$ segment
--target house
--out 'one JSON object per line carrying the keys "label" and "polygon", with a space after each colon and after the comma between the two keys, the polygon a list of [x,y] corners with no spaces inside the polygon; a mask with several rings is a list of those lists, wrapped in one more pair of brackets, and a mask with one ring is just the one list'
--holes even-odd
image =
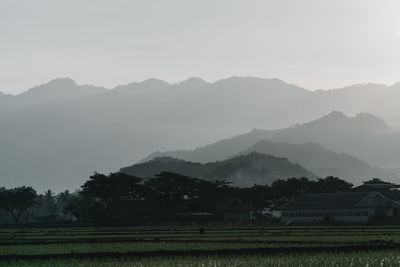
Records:
{"label": "house", "polygon": [[300,195],[293,201],[285,204],[279,207],[281,214],[281,220],[284,224],[297,223],[317,223],[327,221],[333,222],[354,223],[367,223],[372,217],[391,218],[399,217],[400,203],[390,199],[378,192],[338,192],[336,193],[313,193]]}
{"label": "house", "polygon": [[393,183],[382,181],[381,179],[375,178],[374,179],[367,181],[363,182],[363,184],[359,186],[354,187],[351,191],[360,192],[370,192],[368,191],[378,192],[390,199],[400,202],[400,185],[398,185]]}

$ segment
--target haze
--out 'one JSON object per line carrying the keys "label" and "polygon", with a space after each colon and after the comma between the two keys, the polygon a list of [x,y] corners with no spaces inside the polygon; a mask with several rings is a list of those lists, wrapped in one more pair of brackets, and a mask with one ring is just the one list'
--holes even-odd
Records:
{"label": "haze", "polygon": [[32,186],[37,190],[77,190],[94,172],[107,173],[129,169],[130,173],[146,179],[166,170],[199,178],[230,180],[238,185],[269,184],[276,178],[337,176],[355,184],[377,177],[398,183],[400,179],[400,61],[400,3],[396,1],[316,1],[263,1],[207,0],[133,1],[55,0],[15,1],[0,0],[0,187]]}
{"label": "haze", "polygon": [[399,80],[400,58],[400,3],[396,1],[368,1],[362,0],[344,1],[236,1],[232,0],[220,1],[205,0],[201,1],[174,0],[166,1],[79,1],[75,0],[65,1],[39,0],[28,1],[0,0],[0,91],[15,94],[56,77],[71,77],[81,84],[94,84],[111,88],[117,85],[157,77],[173,83],[195,75],[209,81],[214,81],[224,77],[241,76],[277,77],[309,89],[336,88],[355,83],[372,82],[391,84]]}

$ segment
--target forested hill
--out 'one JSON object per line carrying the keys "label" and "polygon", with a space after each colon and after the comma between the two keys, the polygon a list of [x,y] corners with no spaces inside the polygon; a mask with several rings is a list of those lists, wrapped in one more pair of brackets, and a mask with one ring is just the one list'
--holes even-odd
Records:
{"label": "forested hill", "polygon": [[188,176],[210,180],[225,180],[233,183],[233,185],[242,187],[251,186],[255,184],[259,184],[263,185],[270,184],[277,178],[306,177],[312,179],[317,178],[314,174],[300,165],[290,162],[285,158],[281,158],[254,152],[248,154],[235,157],[226,160],[208,163],[195,163],[168,157],[164,157],[156,158],[150,161],[133,165],[129,167],[123,168],[120,171],[127,174],[143,178],[149,177],[153,177],[163,171],[173,172]]}

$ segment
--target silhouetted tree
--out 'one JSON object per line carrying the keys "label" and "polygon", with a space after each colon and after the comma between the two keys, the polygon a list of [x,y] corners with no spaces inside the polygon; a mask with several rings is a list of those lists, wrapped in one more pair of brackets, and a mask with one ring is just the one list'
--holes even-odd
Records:
{"label": "silhouetted tree", "polygon": [[6,210],[11,216],[17,225],[20,221],[21,217],[24,215],[29,217],[28,210],[34,206],[37,195],[35,190],[31,187],[27,187],[23,186],[24,187],[18,187],[11,189],[6,189],[4,188],[0,190],[0,206]]}
{"label": "silhouetted tree", "polygon": [[36,218],[41,221],[46,222],[54,221],[57,220],[58,211],[56,203],[56,200],[53,192],[49,189],[42,194],[37,197],[36,202],[35,208],[36,210]]}
{"label": "silhouetted tree", "polygon": [[277,179],[270,185],[256,185],[246,188],[235,187],[225,181],[212,181],[190,177],[170,172],[162,172],[154,178],[143,179],[122,173],[112,173],[108,175],[96,173],[89,178],[81,187],[82,191],[71,194],[67,190],[55,196],[51,189],[38,196],[31,187],[20,187],[12,189],[0,188],[0,208],[10,214],[16,224],[24,217],[27,223],[30,218],[39,219],[43,222],[53,222],[57,220],[71,221],[76,220],[80,222],[100,224],[113,224],[123,222],[141,221],[142,217],[153,216],[158,220],[163,220],[175,212],[180,211],[207,211],[212,213],[216,211],[217,203],[226,199],[235,199],[251,207],[253,218],[264,219],[262,211],[267,208],[275,207],[294,198],[299,194],[305,193],[322,192],[351,191],[353,185],[336,177],[327,177],[323,179],[311,180],[304,178]]}
{"label": "silhouetted tree", "polygon": [[74,201],[75,195],[70,193],[69,190],[65,190],[57,195],[56,199],[57,209],[61,217],[65,220],[72,221],[75,216],[67,209],[65,208],[68,206]]}
{"label": "silhouetted tree", "polygon": [[304,177],[300,178],[290,178],[285,180],[281,179],[278,179],[273,182],[271,186],[270,194],[270,198],[273,199],[290,199],[300,193],[311,192],[313,191],[313,182],[308,179]]}
{"label": "silhouetted tree", "polygon": [[330,192],[336,192],[340,191],[342,192],[351,191],[353,184],[350,183],[337,177],[330,176],[323,179],[318,179],[316,183],[315,181],[314,188],[313,192],[325,192],[323,193]]}
{"label": "silhouetted tree", "polygon": [[193,178],[170,172],[163,172],[155,176],[157,178],[150,179],[145,182],[145,186],[149,189],[150,197],[156,200],[165,201],[177,201],[187,199],[192,199],[198,197],[197,193],[198,193],[194,185],[198,180]]}
{"label": "silhouetted tree", "polygon": [[149,197],[155,200],[167,202],[178,202],[184,200],[195,203],[202,208],[209,208],[211,203],[215,203],[216,200],[226,194],[229,190],[230,186],[226,181],[209,181],[190,177],[170,172],[163,172],[155,176],[157,178],[148,179],[144,185],[149,189]]}
{"label": "silhouetted tree", "polygon": [[98,221],[102,221],[102,223],[111,223],[114,217],[119,216],[124,213],[126,206],[125,204],[129,201],[143,199],[146,194],[146,187],[141,183],[142,179],[140,178],[122,173],[113,173],[107,176],[96,172],[82,187],[81,193],[85,199],[86,203],[83,204],[77,201],[74,206],[78,205],[79,206],[88,207],[89,205],[88,215]]}
{"label": "silhouetted tree", "polygon": [[90,215],[90,211],[92,208],[92,204],[90,199],[81,194],[77,194],[75,195],[71,195],[68,201],[64,207],[63,208],[63,212],[67,214],[71,214],[78,222],[89,221],[91,220]]}
{"label": "silhouetted tree", "polygon": [[82,194],[89,197],[97,198],[103,201],[109,206],[113,201],[117,200],[134,200],[143,198],[146,194],[146,189],[141,183],[142,179],[140,178],[122,173],[113,173],[108,176],[102,174],[96,173],[89,178],[82,187]]}

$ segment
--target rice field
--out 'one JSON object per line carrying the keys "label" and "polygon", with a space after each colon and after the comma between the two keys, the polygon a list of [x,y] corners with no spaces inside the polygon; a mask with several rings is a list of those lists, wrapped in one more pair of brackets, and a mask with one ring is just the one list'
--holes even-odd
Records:
{"label": "rice field", "polygon": [[400,227],[374,227],[370,226],[326,227],[203,227],[204,232],[197,227],[110,227],[98,228],[88,227],[66,228],[0,228],[0,266],[400,266]]}

